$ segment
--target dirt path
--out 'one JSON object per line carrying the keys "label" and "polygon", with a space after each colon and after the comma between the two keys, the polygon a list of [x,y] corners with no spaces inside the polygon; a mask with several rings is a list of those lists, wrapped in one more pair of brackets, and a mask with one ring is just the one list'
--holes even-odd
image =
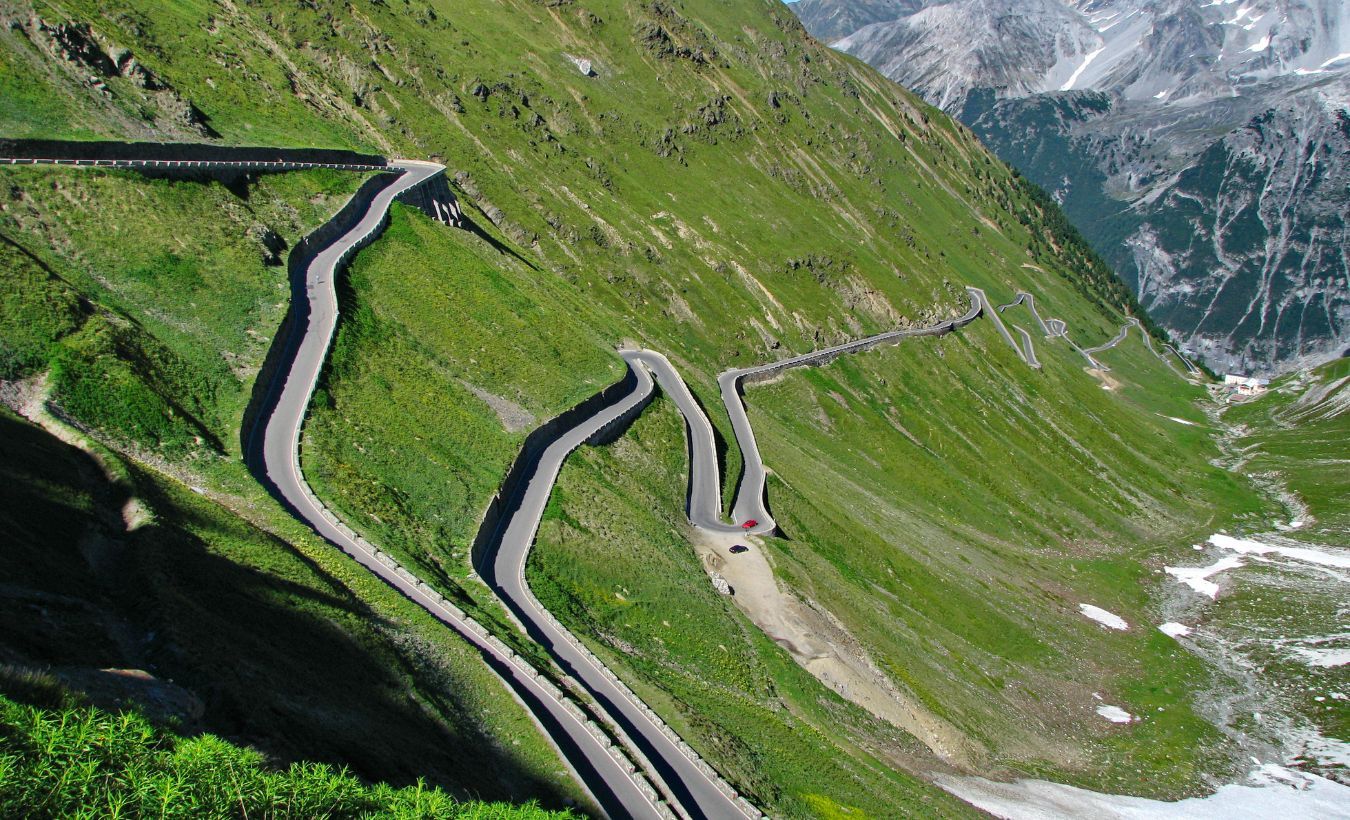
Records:
{"label": "dirt path", "polygon": [[[964,735],[901,692],[873,661],[861,645],[834,616],[822,608],[810,605],[780,588],[758,537],[694,530],[693,544],[707,572],[723,578],[733,591],[732,600],[752,622],[792,655],[795,661],[837,694],[919,739],[938,757],[955,765],[969,765],[973,751]],[[738,544],[749,546],[749,551],[733,555],[729,548]]]}
{"label": "dirt path", "polygon": [[[109,485],[126,485],[125,476],[110,463],[103,450],[97,446],[80,430],[53,414],[49,406],[51,386],[46,373],[30,379],[11,382],[0,382],[0,402],[63,442],[84,452],[96,463]],[[147,523],[152,517],[148,509],[137,497],[129,494],[121,508],[121,518],[124,531],[130,533]]]}

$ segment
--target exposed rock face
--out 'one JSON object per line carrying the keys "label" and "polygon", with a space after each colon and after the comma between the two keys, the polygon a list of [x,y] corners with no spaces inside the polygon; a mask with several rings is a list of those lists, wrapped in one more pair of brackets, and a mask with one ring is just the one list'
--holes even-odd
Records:
{"label": "exposed rock face", "polygon": [[[965,121],[988,145],[1052,194],[1092,243],[1134,288],[1155,319],[1215,369],[1276,373],[1334,358],[1350,348],[1350,283],[1347,271],[1347,185],[1350,180],[1350,21],[1342,0],[949,0],[892,3],[804,0],[796,8],[813,32],[871,63]],[[842,36],[835,29],[852,21],[864,24]]]}
{"label": "exposed rock face", "polygon": [[[209,118],[193,103],[140,62],[130,50],[119,46],[85,22],[48,20],[36,14],[22,14],[20,8],[0,5],[0,28],[9,36],[21,37],[38,50],[55,58],[53,63],[83,84],[99,92],[107,104],[122,95],[142,121],[139,125],[146,130],[145,136],[172,136],[195,140],[220,137],[209,124]],[[106,114],[115,117],[126,113],[110,107]]]}
{"label": "exposed rock face", "polygon": [[900,83],[914,89],[936,105],[956,114],[969,91],[976,88],[997,88],[1003,95],[1020,96],[1042,90],[1045,78],[1057,64],[1082,56],[1096,46],[1096,32],[1078,15],[1058,0],[958,0],[944,4],[932,4],[910,15],[870,26],[841,39],[834,45],[869,62]]}
{"label": "exposed rock face", "polygon": [[[1179,101],[1242,93],[1250,84],[1286,75],[1312,76],[1350,67],[1350,27],[1342,0],[1232,0],[919,0],[883,4],[872,0],[804,0],[795,7],[813,33],[881,68],[887,75],[953,112],[960,112],[966,94],[975,89],[995,89],[1000,97],[1018,97],[1040,92],[1085,89],[1105,91],[1129,100]],[[835,28],[855,21],[862,24],[852,31],[834,35]]]}
{"label": "exposed rock face", "polygon": [[1345,219],[1350,209],[1350,118],[1320,94],[1304,94],[1264,113],[1211,145],[1154,200],[1136,209],[1144,222],[1127,237],[1141,301],[1158,322],[1170,328],[1217,370],[1262,373],[1316,364],[1350,349],[1350,236]]}
{"label": "exposed rock face", "polygon": [[832,42],[873,23],[890,21],[917,11],[924,6],[923,0],[800,0],[793,8],[813,35],[825,42]]}

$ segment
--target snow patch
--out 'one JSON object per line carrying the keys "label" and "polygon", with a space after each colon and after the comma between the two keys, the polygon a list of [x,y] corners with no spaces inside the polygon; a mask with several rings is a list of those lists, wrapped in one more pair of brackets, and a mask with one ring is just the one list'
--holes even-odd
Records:
{"label": "snow patch", "polygon": [[1218,584],[1208,580],[1210,576],[1231,569],[1239,568],[1245,565],[1243,561],[1236,556],[1227,556],[1207,567],[1165,567],[1165,572],[1191,588],[1198,593],[1215,599],[1219,590]]}
{"label": "snow patch", "polygon": [[1241,539],[1219,533],[1212,535],[1208,540],[1211,545],[1241,554],[1264,555],[1275,554],[1296,560],[1330,567],[1350,569],[1350,554],[1339,554],[1328,551],[1303,547],[1278,546],[1247,539]]}
{"label": "snow patch", "polygon": [[1310,667],[1327,668],[1336,668],[1350,664],[1350,649],[1342,648],[1325,649],[1304,647],[1291,647],[1293,653]]}
{"label": "snow patch", "polygon": [[1120,818],[1131,820],[1261,820],[1278,817],[1320,818],[1345,818],[1350,800],[1350,787],[1317,775],[1295,771],[1273,764],[1261,765],[1249,775],[1245,784],[1227,784],[1210,796],[1171,802],[1128,796],[1106,794],[1040,780],[1019,780],[1012,783],[1000,783],[977,777],[940,776],[935,781],[947,791],[996,816],[1010,820],[1046,820],[1067,817]]}
{"label": "snow patch", "polygon": [[1176,417],[1170,416],[1162,414],[1156,414],[1174,422],[1188,426],[1200,426],[1195,422]]}
{"label": "snow patch", "polygon": [[1097,714],[1113,723],[1122,724],[1127,724],[1131,722],[1135,719],[1133,715],[1117,706],[1111,705],[1101,705],[1096,708]]}
{"label": "snow patch", "polygon": [[1267,34],[1251,46],[1245,50],[1246,52],[1259,53],[1264,51],[1269,47],[1271,40],[1271,36]]}
{"label": "snow patch", "polygon": [[[1239,556],[1248,555],[1259,561],[1270,562],[1264,556],[1275,555],[1314,565],[1344,569],[1350,569],[1350,555],[1304,546],[1285,546],[1268,544],[1249,539],[1241,539],[1220,533],[1210,536],[1207,542],[1211,545],[1238,554],[1224,557],[1206,567],[1165,567],[1165,572],[1199,593],[1215,599],[1219,590],[1218,584],[1209,580],[1210,576],[1246,565]],[[1302,526],[1302,521],[1290,522],[1289,527]]]}
{"label": "snow patch", "polygon": [[1173,622],[1167,622],[1158,627],[1159,630],[1170,637],[1176,638],[1188,636],[1192,633],[1191,628],[1179,623]]}
{"label": "snow patch", "polygon": [[1083,62],[1078,66],[1059,90],[1064,91],[1072,90],[1075,84],[1086,68],[1105,50],[1105,46],[1103,46],[1085,55]]}
{"label": "snow patch", "polygon": [[1116,630],[1126,630],[1130,627],[1125,620],[1110,612],[1090,604],[1080,604],[1080,611],[1087,617],[1105,627]]}

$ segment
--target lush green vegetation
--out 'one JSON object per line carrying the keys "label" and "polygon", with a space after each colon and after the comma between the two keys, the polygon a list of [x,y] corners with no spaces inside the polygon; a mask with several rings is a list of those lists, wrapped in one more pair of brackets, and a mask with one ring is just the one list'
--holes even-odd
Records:
{"label": "lush green vegetation", "polygon": [[[1191,404],[1201,391],[1185,389],[1136,341],[1118,351],[1116,372],[1141,376],[1109,393],[1083,374],[1066,344],[1042,344],[1045,371],[1034,380],[989,327],[978,323],[954,338],[920,340],[798,373],[748,392],[752,420],[772,475],[769,498],[786,537],[760,540],[785,586],[837,616],[905,693],[960,731],[981,771],[1021,771],[1104,789],[1174,796],[1192,791],[1202,774],[1229,768],[1218,731],[1194,714],[1192,700],[1212,674],[1151,623],[1152,557],[1207,535],[1207,521],[1264,509],[1244,484],[1195,456],[1218,453],[1205,432],[1154,415],[1203,418]],[[711,588],[692,550],[682,513],[685,465],[679,425],[644,421],[611,449],[581,452],[565,469],[530,568],[532,582],[551,609],[595,641],[597,651],[638,681],[690,740],[747,783],[775,783],[763,796],[785,814],[804,813],[808,794],[844,801],[856,791],[827,785],[877,776],[854,743],[903,767],[923,751],[806,676],[788,674],[792,661]],[[1093,691],[1147,718],[1125,732],[1095,717]],[[1078,613],[1078,603],[1096,604],[1127,618],[1133,630],[1110,634]],[[767,753],[782,743],[775,731],[799,736],[789,748],[822,750],[810,765],[796,770],[792,756]],[[900,805],[906,792],[887,777],[868,789]]]}
{"label": "lush green vegetation", "polygon": [[[1089,244],[1047,193],[1037,185],[1018,174],[1017,177],[1026,196],[1034,204],[1034,208],[1018,211],[1018,217],[1032,234],[1031,255],[1043,264],[1050,259],[1054,259],[1056,269],[1073,272],[1068,275],[1070,282],[1085,298],[1098,301],[1104,306],[1138,319],[1150,335],[1160,343],[1169,342],[1170,338],[1141,307],[1136,296]],[[1042,241],[1034,226],[1040,224],[1049,225],[1049,241]]]}
{"label": "lush green vegetation", "polygon": [[189,818],[262,816],[280,818],[462,818],[466,820],[572,817],[531,807],[458,801],[444,792],[421,784],[399,788],[385,784],[365,785],[344,770],[321,764],[297,763],[279,771],[268,767],[262,755],[208,734],[185,738],[155,726],[132,710],[112,713],[82,704],[78,697],[62,691],[56,680],[27,675],[15,680],[11,672],[4,688],[39,695],[47,705],[30,705],[0,694],[0,814],[36,818],[81,816]]}
{"label": "lush green vegetation", "polygon": [[557,282],[519,264],[509,265],[484,242],[451,233],[420,214],[400,206],[395,209],[386,236],[354,263],[343,301],[343,317],[329,368],[306,429],[305,467],[315,485],[352,521],[427,575],[452,586],[469,572],[468,549],[488,500],[497,492],[526,434],[553,415],[621,377],[622,361],[605,347],[592,311]]}
{"label": "lush green vegetation", "polygon": [[1261,398],[1230,407],[1223,415],[1224,421],[1245,431],[1237,444],[1250,450],[1242,469],[1256,475],[1274,471],[1308,508],[1316,524],[1298,533],[1298,537],[1335,541],[1335,534],[1350,530],[1350,511],[1345,502],[1350,496],[1350,462],[1345,458],[1346,442],[1350,440],[1350,413],[1344,412],[1346,388],[1343,380],[1350,376],[1350,358],[1328,363],[1309,374],[1286,377]]}
{"label": "lush green vegetation", "polygon": [[283,251],[331,216],[362,180],[357,175],[323,171],[264,176],[231,189],[212,181],[150,180],[124,172],[14,168],[4,171],[0,239],[4,334],[0,355],[3,378],[22,378],[50,371],[53,397],[70,416],[127,443],[180,457],[237,454],[241,420],[256,374],[284,314],[289,291]]}
{"label": "lush green vegetation", "polygon": [[[1245,473],[1290,504],[1286,522],[1298,521],[1298,527],[1273,534],[1270,520],[1237,527],[1234,534],[1256,533],[1258,540],[1287,544],[1304,541],[1315,549],[1344,548],[1350,524],[1350,413],[1346,413],[1350,360],[1342,359],[1311,371],[1283,377],[1264,395],[1224,406],[1219,419],[1231,428],[1227,456],[1232,469]],[[1344,679],[1344,667],[1311,663],[1290,646],[1328,650],[1344,645],[1335,625],[1343,618],[1345,599],[1342,580],[1317,568],[1300,567],[1297,563],[1252,563],[1235,572],[1231,587],[1204,611],[1204,624],[1226,642],[1220,646],[1234,646],[1256,672],[1257,685],[1272,698],[1277,708],[1329,738],[1350,739],[1350,706],[1330,693],[1340,692]],[[1334,777],[1344,777],[1345,765],[1309,762],[1312,769]],[[1258,737],[1271,730],[1255,720],[1242,728]]]}
{"label": "lush green vegetation", "polygon": [[905,773],[905,763],[926,757],[926,751],[914,738],[882,722],[828,690],[714,590],[690,544],[683,508],[685,474],[683,421],[668,403],[658,403],[635,423],[627,435],[610,448],[580,450],[551,501],[530,568],[531,583],[542,602],[566,622],[574,624],[594,650],[724,773],[775,816],[819,816],[825,807],[862,812],[864,816],[962,816],[962,806]]}

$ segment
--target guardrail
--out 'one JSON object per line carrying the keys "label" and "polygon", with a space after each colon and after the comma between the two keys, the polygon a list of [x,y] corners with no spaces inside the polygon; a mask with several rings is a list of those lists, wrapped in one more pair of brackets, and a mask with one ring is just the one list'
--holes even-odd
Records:
{"label": "guardrail", "polygon": [[59,166],[170,169],[251,169],[285,171],[291,170],[326,169],[357,171],[373,171],[394,172],[399,168],[387,165],[356,163],[335,163],[300,161],[239,160],[162,160],[140,159],[84,159],[0,157],[0,165],[55,165]]}
{"label": "guardrail", "polygon": [[844,354],[859,352],[892,342],[899,342],[907,338],[945,335],[972,322],[982,314],[982,308],[972,296],[972,307],[965,315],[944,321],[936,325],[920,328],[909,328],[886,332],[836,346],[771,363],[739,370],[739,379],[745,384],[770,378],[785,370],[801,366],[825,364]]}
{"label": "guardrail", "polygon": [[[767,816],[746,799],[733,787],[685,741],[653,710],[558,620],[534,595],[529,585],[523,585],[530,602],[556,632],[564,637],[572,648],[588,660],[615,689],[643,714],[650,723],[725,796],[731,801],[748,817],[758,820]],[[623,732],[616,726],[612,726],[616,731]]]}
{"label": "guardrail", "polygon": [[[381,550],[347,525],[316,496],[306,481],[300,486],[308,503],[333,527],[343,534],[360,552],[343,551],[380,575],[384,574],[375,564],[411,586],[422,599],[405,592],[408,598],[455,631],[480,650],[494,655],[531,680],[584,727],[632,779],[635,785],[665,820],[680,820],[669,803],[629,753],[634,743],[607,719],[604,727],[563,689],[460,608],[400,564],[393,556]],[[619,743],[614,742],[607,730],[620,734]],[[294,467],[299,470],[298,456]]]}
{"label": "guardrail", "polygon": [[[299,442],[303,437],[303,416],[295,446],[290,448],[289,461],[301,495],[314,514],[343,537],[336,545],[383,580],[403,582],[392,586],[481,651],[508,665],[522,680],[529,680],[547,697],[579,723],[630,778],[635,788],[664,820],[678,819],[669,798],[654,786],[652,762],[646,759],[633,741],[604,709],[597,706],[592,714],[563,689],[483,626],[388,554],[357,533],[316,496],[301,471]],[[316,169],[387,173],[403,171],[398,165],[355,162],[249,159],[189,159],[22,157],[0,157],[0,166],[54,166],[166,171],[221,170],[290,171]],[[532,601],[580,651],[584,652],[630,701],[728,797],[746,804],[748,817],[759,818],[764,816],[748,804],[731,787],[626,686],[553,618],[536,600]],[[334,261],[331,273],[334,277],[355,253],[367,246],[388,224],[387,210],[362,235],[349,244]],[[436,200],[438,218],[443,207],[451,218],[458,215],[452,198],[450,206]],[[331,347],[336,322],[325,339],[325,350]],[[426,184],[425,179],[407,190]]]}

